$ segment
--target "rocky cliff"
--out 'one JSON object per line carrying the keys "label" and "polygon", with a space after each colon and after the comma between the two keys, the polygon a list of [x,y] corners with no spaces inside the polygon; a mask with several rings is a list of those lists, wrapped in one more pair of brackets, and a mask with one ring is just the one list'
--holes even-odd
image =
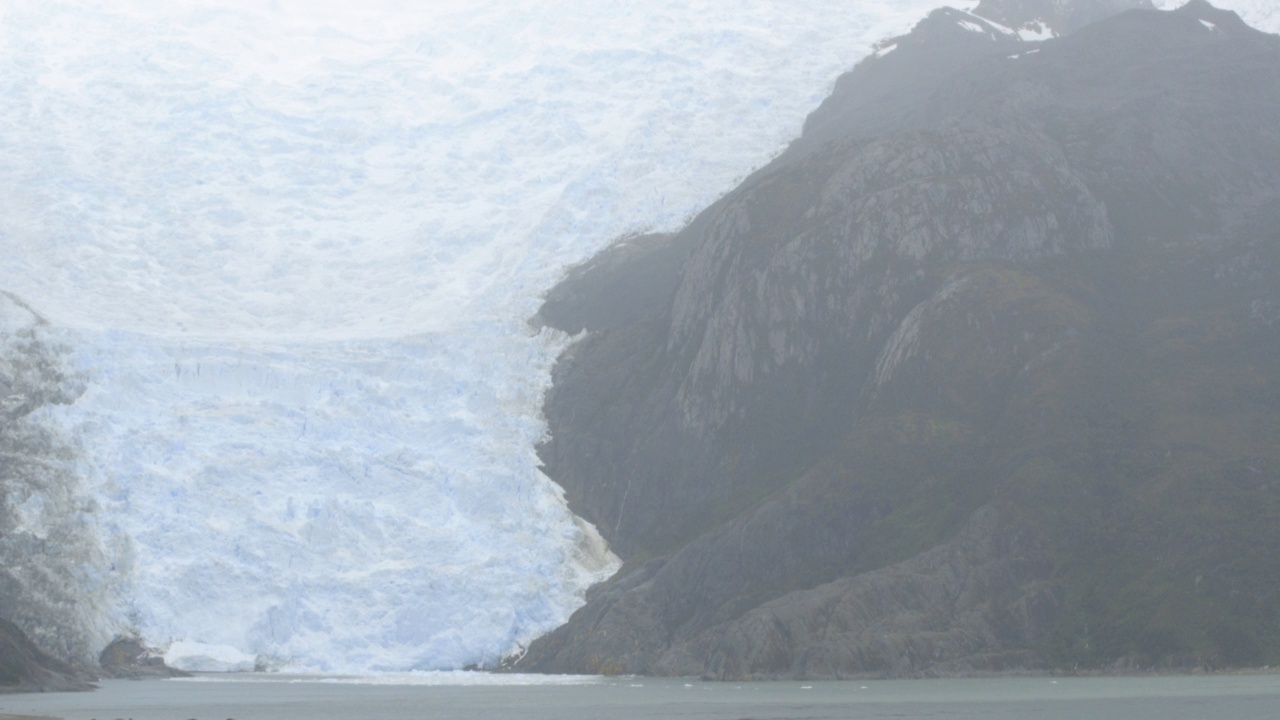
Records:
{"label": "rocky cliff", "polygon": [[94,689],[89,677],[70,665],[49,655],[40,649],[13,623],[0,619],[0,693],[85,691]]}
{"label": "rocky cliff", "polygon": [[1055,3],[1062,38],[1028,42],[1050,22],[1033,2],[985,4],[974,14],[942,8],[843,77],[788,150],[673,236],[632,239],[573,273],[549,296],[538,320],[588,335],[562,358],[545,408],[552,432],[540,455],[576,511],[594,523],[628,563],[567,625],[535,643],[518,667],[534,671],[700,674],[715,678],[897,676],[1055,665],[1216,665],[1280,661],[1280,396],[1280,42],[1199,0],[1172,14],[1094,2],[1072,13]]}
{"label": "rocky cliff", "polygon": [[17,297],[0,290],[0,691],[89,689],[67,660],[91,668],[101,637],[90,621],[102,599],[83,591],[96,584],[84,580],[102,566],[102,552],[95,533],[96,508],[84,495],[76,445],[40,415],[51,407],[72,403],[83,391],[83,383],[66,361],[67,352],[39,314]]}

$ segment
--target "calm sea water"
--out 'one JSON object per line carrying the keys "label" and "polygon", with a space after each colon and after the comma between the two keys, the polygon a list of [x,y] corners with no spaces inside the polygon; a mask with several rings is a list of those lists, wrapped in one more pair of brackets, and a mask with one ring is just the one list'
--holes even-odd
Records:
{"label": "calm sea water", "polygon": [[426,674],[375,678],[297,677],[274,675],[205,676],[183,681],[106,681],[97,692],[0,697],[0,713],[42,715],[75,720],[130,718],[137,720],[399,720],[404,719],[635,720],[655,718],[689,720],[884,718],[909,719],[1027,718],[1037,720],[1274,720],[1280,717],[1280,675],[1113,678],[1016,678],[892,681],[705,683],[695,680],[636,678],[506,678],[496,681],[460,674]]}

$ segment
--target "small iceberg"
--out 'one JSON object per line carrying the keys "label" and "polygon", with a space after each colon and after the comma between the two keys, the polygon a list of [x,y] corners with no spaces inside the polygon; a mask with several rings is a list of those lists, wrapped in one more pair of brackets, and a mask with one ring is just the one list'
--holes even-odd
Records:
{"label": "small iceberg", "polygon": [[247,654],[231,646],[225,645],[214,645],[182,640],[173,642],[165,653],[164,660],[168,666],[191,672],[252,672],[257,664],[256,656]]}

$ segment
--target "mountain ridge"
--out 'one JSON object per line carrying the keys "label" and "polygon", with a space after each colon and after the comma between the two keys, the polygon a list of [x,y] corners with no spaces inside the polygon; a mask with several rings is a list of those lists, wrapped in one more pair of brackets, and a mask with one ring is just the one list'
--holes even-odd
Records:
{"label": "mountain ridge", "polygon": [[[1270,478],[1280,466],[1264,429],[1275,424],[1275,331],[1261,309],[1274,302],[1280,203],[1280,140],[1265,118],[1280,116],[1280,43],[1229,13],[1195,2],[1173,13],[1134,9],[1034,45],[975,25],[960,10],[937,10],[913,30],[944,42],[891,41],[842,79],[793,145],[652,253],[686,260],[640,266],[628,282],[672,289],[608,323],[572,322],[591,332],[560,362],[545,407],[552,433],[539,454],[577,512],[595,524],[627,563],[566,625],[536,642],[516,667],[534,671],[696,674],[717,678],[892,676],[1072,665],[1219,666],[1275,661],[1279,588],[1265,578],[1266,551],[1209,564],[1239,548],[1246,531],[1226,529],[1237,514],[1262,548],[1278,506],[1270,484],[1238,485],[1241,466]],[[542,318],[572,317],[574,301],[607,309],[610,286],[586,269],[549,294]],[[1211,497],[1199,518],[1181,503]],[[632,249],[608,273],[622,278]],[[1216,332],[1230,352],[1203,345]]]}

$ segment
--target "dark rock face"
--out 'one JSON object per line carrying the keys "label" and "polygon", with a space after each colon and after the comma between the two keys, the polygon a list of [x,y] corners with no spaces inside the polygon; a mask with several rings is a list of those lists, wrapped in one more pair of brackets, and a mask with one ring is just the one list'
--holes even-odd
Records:
{"label": "dark rock face", "polygon": [[79,691],[95,689],[85,676],[69,665],[48,655],[35,646],[19,628],[11,622],[0,620],[0,692],[26,692]]}
{"label": "dark rock face", "polygon": [[574,334],[586,329],[600,330],[629,327],[656,315],[664,308],[676,286],[682,266],[687,261],[690,250],[687,243],[677,243],[674,235],[643,235],[618,242],[572,272],[549,292],[534,322],[549,325]]}
{"label": "dark rock face", "polygon": [[189,677],[190,673],[166,666],[162,654],[146,647],[138,640],[130,638],[115,638],[100,654],[98,663],[104,675],[112,678],[143,679],[160,679],[176,677]]}
{"label": "dark rock face", "polygon": [[[1235,16],[1198,3],[1176,12],[1130,11],[1045,43],[1027,44],[960,11],[942,9],[843,78],[791,148],[673,236],[612,251],[551,294],[541,320],[570,331],[592,331],[562,359],[545,409],[553,436],[540,450],[548,472],[628,563],[567,625],[532,645],[519,670],[699,674],[717,678],[895,676],[1069,664],[1232,664],[1280,661],[1280,584],[1272,548],[1280,547],[1280,326],[1280,38],[1253,31]],[[1032,11],[1005,3],[1009,24]]]}

